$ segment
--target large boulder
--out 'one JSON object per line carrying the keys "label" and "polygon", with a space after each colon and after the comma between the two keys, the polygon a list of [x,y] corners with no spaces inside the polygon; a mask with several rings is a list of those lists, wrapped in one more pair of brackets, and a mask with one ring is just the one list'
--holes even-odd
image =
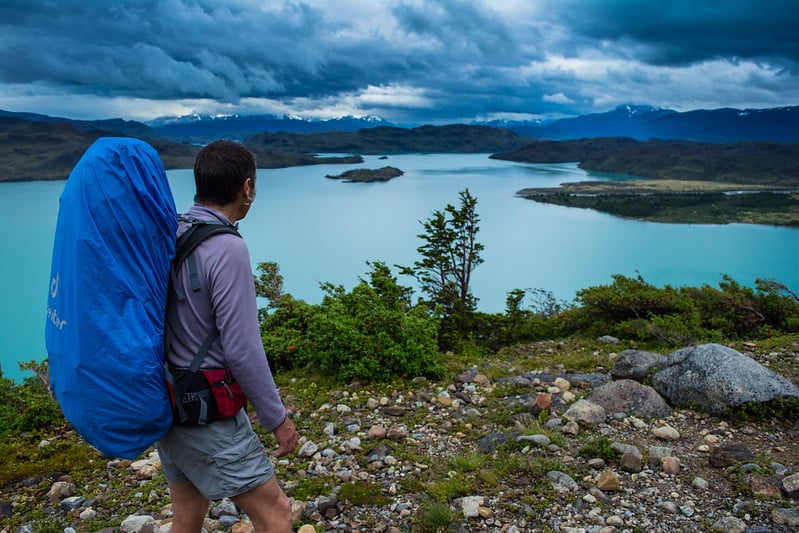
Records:
{"label": "large boulder", "polygon": [[707,344],[677,350],[668,356],[668,366],[655,374],[652,381],[653,387],[673,405],[682,406],[698,406],[707,412],[716,414],[743,404],[753,402],[765,402],[782,397],[799,397],[799,388],[786,379],[763,366],[752,359],[730,348],[716,344]]}
{"label": "large boulder", "polygon": [[671,408],[666,402],[653,388],[629,379],[621,379],[603,385],[592,390],[589,399],[603,407],[606,412],[611,413],[621,412],[630,415],[635,415],[655,418],[670,416]]}
{"label": "large boulder", "polygon": [[614,379],[632,379],[639,382],[643,382],[651,372],[657,369],[664,369],[667,365],[667,357],[663,355],[651,352],[630,349],[622,352],[612,366],[610,373]]}

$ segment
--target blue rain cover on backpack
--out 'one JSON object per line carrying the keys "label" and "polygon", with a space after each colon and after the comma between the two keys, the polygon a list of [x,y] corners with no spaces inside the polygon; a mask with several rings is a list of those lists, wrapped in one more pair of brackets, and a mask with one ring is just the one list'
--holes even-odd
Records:
{"label": "blue rain cover on backpack", "polygon": [[156,151],[144,141],[127,138],[99,138],[86,152],[72,171],[61,196],[54,243],[45,335],[50,369],[50,385],[66,418],[87,441],[107,457],[135,458],[168,431],[173,422],[164,375],[163,338],[168,278],[176,240],[177,212],[164,168]]}

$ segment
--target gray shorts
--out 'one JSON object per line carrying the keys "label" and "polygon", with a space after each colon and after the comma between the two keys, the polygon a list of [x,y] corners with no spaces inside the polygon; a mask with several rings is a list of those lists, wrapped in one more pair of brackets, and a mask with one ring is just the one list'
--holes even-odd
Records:
{"label": "gray shorts", "polygon": [[165,478],[172,483],[191,482],[208,500],[217,500],[242,494],[267,482],[274,474],[273,468],[257,435],[252,428],[246,412],[243,408],[238,414],[230,418],[216,421],[206,426],[173,426],[164,438],[158,441],[157,445]]}

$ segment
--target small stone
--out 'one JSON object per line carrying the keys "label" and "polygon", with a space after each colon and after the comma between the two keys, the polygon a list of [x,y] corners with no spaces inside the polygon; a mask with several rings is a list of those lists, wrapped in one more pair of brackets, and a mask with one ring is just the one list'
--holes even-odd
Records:
{"label": "small stone", "polygon": [[786,477],[782,479],[782,488],[788,496],[792,498],[796,498],[799,494],[799,474],[793,474]]}
{"label": "small stone", "polygon": [[517,437],[517,441],[526,442],[532,442],[538,446],[545,447],[551,445],[551,440],[548,436],[541,434],[537,434],[533,435],[521,435]]}
{"label": "small stone", "polygon": [[597,480],[597,488],[606,492],[612,492],[621,490],[621,485],[618,476],[611,469],[607,469],[602,472]]}
{"label": "small stone", "polygon": [[305,524],[298,529],[297,533],[316,533],[316,530],[313,525]]}
{"label": "small stone", "polygon": [[71,511],[79,508],[85,503],[85,498],[81,496],[72,496],[63,499],[60,503],[60,507],[65,511]]}
{"label": "small stone", "polygon": [[560,428],[562,433],[570,434],[573,435],[577,435],[579,432],[579,426],[577,422],[573,421],[569,421]]}
{"label": "small stone", "polygon": [[479,507],[484,503],[484,497],[480,496],[469,496],[461,498],[461,507],[464,517],[468,519],[471,518],[476,518],[480,516],[479,511]]}
{"label": "small stone", "polygon": [[72,483],[61,481],[55,481],[47,493],[48,502],[54,503],[63,498],[73,496],[77,489],[74,483]]}
{"label": "small stone", "polygon": [[599,470],[604,468],[606,465],[605,461],[601,458],[593,458],[588,460],[588,466],[595,470]]}
{"label": "small stone", "polygon": [[126,518],[122,523],[120,527],[120,533],[153,533],[156,525],[154,518],[148,515],[133,515]]}
{"label": "small stone", "polygon": [[559,377],[554,380],[553,385],[558,388],[561,392],[564,392],[570,389],[571,385],[569,381],[561,377]]}
{"label": "small stone", "polygon": [[765,477],[754,474],[748,474],[744,479],[745,482],[749,487],[753,495],[760,497],[776,499],[780,498],[782,495],[779,478],[773,477]]}
{"label": "small stone", "polygon": [[478,509],[478,513],[481,518],[486,519],[493,518],[493,511],[489,508],[483,506],[479,506]]}
{"label": "small stone", "polygon": [[712,448],[708,461],[711,467],[724,468],[740,462],[745,462],[752,461],[755,457],[754,453],[742,443],[730,442],[732,443],[724,443]]}
{"label": "small stone", "polygon": [[304,443],[298,452],[299,457],[312,457],[318,450],[318,446],[312,441],[308,441]]}
{"label": "small stone", "polygon": [[701,490],[707,490],[709,486],[709,483],[704,479],[700,477],[695,477],[692,482],[692,486],[696,489]]}
{"label": "small stone", "polygon": [[669,456],[662,458],[662,463],[663,471],[668,474],[675,475],[679,474],[680,470],[680,460],[674,457]]}
{"label": "small stone", "polygon": [[97,515],[98,513],[90,507],[87,508],[80,512],[79,517],[82,520],[90,520],[94,519]]}
{"label": "small stone", "polygon": [[401,440],[407,436],[407,430],[402,427],[395,427],[390,428],[386,434],[386,438],[393,440]]}
{"label": "small stone", "polygon": [[790,508],[773,508],[771,516],[775,524],[786,525],[795,527],[799,527],[799,508],[795,507]]}
{"label": "small stone", "polygon": [[304,516],[308,506],[307,502],[303,501],[298,501],[292,500],[291,507],[291,512],[292,522],[297,522],[301,520]]}
{"label": "small stone", "polygon": [[367,438],[373,440],[380,440],[385,438],[387,433],[386,428],[380,425],[372,425],[368,431]]}
{"label": "small stone", "polygon": [[554,471],[547,472],[546,476],[551,482],[555,490],[560,493],[575,491],[579,488],[576,482],[567,474],[562,471]]}
{"label": "small stone", "polygon": [[619,516],[614,515],[607,518],[605,523],[610,526],[619,527],[623,526],[625,524],[624,523],[623,519]]}
{"label": "small stone", "polygon": [[537,392],[536,400],[533,406],[533,411],[536,413],[541,411],[550,409],[552,404],[552,394],[545,392]]}
{"label": "small stone", "polygon": [[401,406],[395,405],[387,406],[382,410],[386,415],[398,417],[404,416],[407,412],[407,409]]}
{"label": "small stone", "polygon": [[681,436],[678,430],[669,425],[665,425],[660,427],[652,429],[652,434],[656,437],[662,440],[667,440],[672,441],[680,439]]}
{"label": "small stone", "polygon": [[743,533],[747,527],[745,522],[735,517],[729,516],[722,518],[713,523],[712,530],[727,533]]}
{"label": "small stone", "polygon": [[477,373],[472,381],[479,387],[484,388],[491,388],[491,382],[489,378],[483,374]]}
{"label": "small stone", "polygon": [[623,471],[631,473],[637,473],[643,470],[642,462],[640,454],[641,453],[637,454],[633,452],[624,452],[620,460],[620,466]]}
{"label": "small stone", "polygon": [[[255,533],[255,530],[252,524],[253,523],[240,521],[231,526],[230,533]],[[213,530],[217,528],[208,528],[204,527],[203,531]]]}

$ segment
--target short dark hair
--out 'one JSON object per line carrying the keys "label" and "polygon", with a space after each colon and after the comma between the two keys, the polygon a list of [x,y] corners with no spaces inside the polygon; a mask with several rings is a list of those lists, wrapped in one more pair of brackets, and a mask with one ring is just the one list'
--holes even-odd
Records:
{"label": "short dark hair", "polygon": [[256,176],[256,162],[254,154],[240,143],[224,140],[218,140],[210,143],[202,148],[196,156],[194,167],[194,173],[196,190],[195,201],[212,203],[221,206],[228,205],[236,200],[239,192],[247,179],[251,179],[254,187]]}

